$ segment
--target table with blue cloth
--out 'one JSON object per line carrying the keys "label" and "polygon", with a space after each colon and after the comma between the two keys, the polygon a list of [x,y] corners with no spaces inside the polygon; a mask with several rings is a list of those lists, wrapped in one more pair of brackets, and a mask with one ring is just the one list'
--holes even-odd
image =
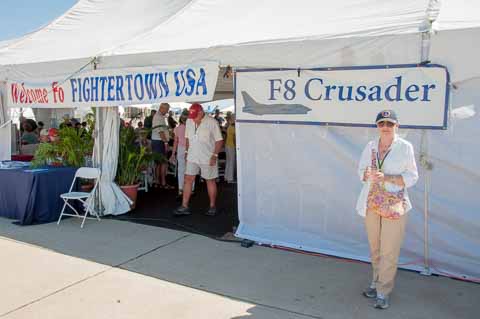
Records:
{"label": "table with blue cloth", "polygon": [[57,220],[59,216],[64,202],[60,197],[61,194],[68,192],[77,168],[65,167],[52,167],[35,169],[31,169],[27,168],[5,169],[0,169],[0,216],[17,220],[19,224],[24,225],[49,222]]}

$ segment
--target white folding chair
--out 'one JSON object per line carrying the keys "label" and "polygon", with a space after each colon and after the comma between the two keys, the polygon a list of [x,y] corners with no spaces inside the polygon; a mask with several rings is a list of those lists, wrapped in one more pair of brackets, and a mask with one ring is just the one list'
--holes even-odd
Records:
{"label": "white folding chair", "polygon": [[149,171],[145,170],[140,173],[143,175],[143,179],[140,184],[140,187],[138,187],[138,191],[143,191],[148,192],[149,183],[148,178],[148,172]]}
{"label": "white folding chair", "polygon": [[[99,168],[84,167],[80,167],[76,172],[69,191],[68,193],[61,194],[60,197],[64,200],[64,204],[60,215],[57,224],[58,226],[63,216],[69,216],[74,217],[83,218],[81,228],[83,228],[86,219],[96,219],[100,221],[100,219],[97,213],[93,207],[94,203],[94,199],[93,197],[97,188],[101,172]],[[89,192],[71,192],[74,186],[77,178],[94,179],[95,183],[93,189]],[[78,211],[68,202],[70,200],[77,200],[81,202],[84,207],[85,211],[84,216],[80,215]],[[64,213],[67,204],[76,214],[70,214]],[[94,215],[96,218],[87,217],[88,214]]]}

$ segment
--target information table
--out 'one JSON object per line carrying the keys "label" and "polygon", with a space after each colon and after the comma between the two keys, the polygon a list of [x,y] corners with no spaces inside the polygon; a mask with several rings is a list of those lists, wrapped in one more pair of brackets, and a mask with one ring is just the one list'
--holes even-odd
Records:
{"label": "information table", "polygon": [[68,192],[77,168],[65,167],[47,167],[49,168],[31,169],[0,169],[0,216],[17,220],[19,224],[26,225],[30,224],[50,222],[54,221],[59,218],[63,203],[60,194]]}

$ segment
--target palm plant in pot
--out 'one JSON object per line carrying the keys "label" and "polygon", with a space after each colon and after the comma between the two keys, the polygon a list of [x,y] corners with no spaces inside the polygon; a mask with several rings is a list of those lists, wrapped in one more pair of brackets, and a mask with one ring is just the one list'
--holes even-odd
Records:
{"label": "palm plant in pot", "polygon": [[133,202],[131,209],[135,208],[139,184],[142,177],[142,173],[152,160],[166,160],[159,154],[152,154],[145,146],[139,146],[136,142],[136,136],[133,128],[122,126],[120,130],[119,151],[118,163],[116,177],[116,181],[122,190]]}
{"label": "palm plant in pot", "polygon": [[90,132],[86,132],[86,134],[80,135],[76,129],[70,127],[66,127],[58,130],[58,139],[47,142],[41,143],[38,147],[32,162],[32,167],[39,167],[48,165],[53,166],[63,166],[80,167],[85,165],[85,157],[91,155],[93,150],[93,139]]}

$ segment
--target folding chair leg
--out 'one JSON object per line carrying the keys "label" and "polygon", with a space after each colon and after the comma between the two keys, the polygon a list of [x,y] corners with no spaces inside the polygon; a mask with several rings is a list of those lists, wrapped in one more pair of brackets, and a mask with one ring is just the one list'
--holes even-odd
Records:
{"label": "folding chair leg", "polygon": [[75,208],[67,202],[68,203],[66,203],[68,207],[69,207],[74,211],[77,216],[81,217],[81,216]]}
{"label": "folding chair leg", "polygon": [[85,209],[85,214],[83,218],[83,220],[81,224],[81,228],[83,228],[85,221],[89,212],[90,206],[90,204],[88,204],[86,210]]}
{"label": "folding chair leg", "polygon": [[146,173],[145,172],[144,177],[145,191],[147,194],[148,190],[148,177]]}
{"label": "folding chair leg", "polygon": [[98,221],[102,221],[101,220],[98,214],[94,209],[92,206],[93,205],[88,204],[86,209],[85,211],[85,215],[83,216],[83,220],[81,224],[81,228],[83,228],[85,221],[87,218],[89,219],[93,219],[93,218],[86,217],[90,214],[95,216]]}
{"label": "folding chair leg", "polygon": [[61,213],[57,222],[57,225],[59,225],[62,218],[62,216],[66,207],[67,203],[67,200],[64,199],[64,203]]}

